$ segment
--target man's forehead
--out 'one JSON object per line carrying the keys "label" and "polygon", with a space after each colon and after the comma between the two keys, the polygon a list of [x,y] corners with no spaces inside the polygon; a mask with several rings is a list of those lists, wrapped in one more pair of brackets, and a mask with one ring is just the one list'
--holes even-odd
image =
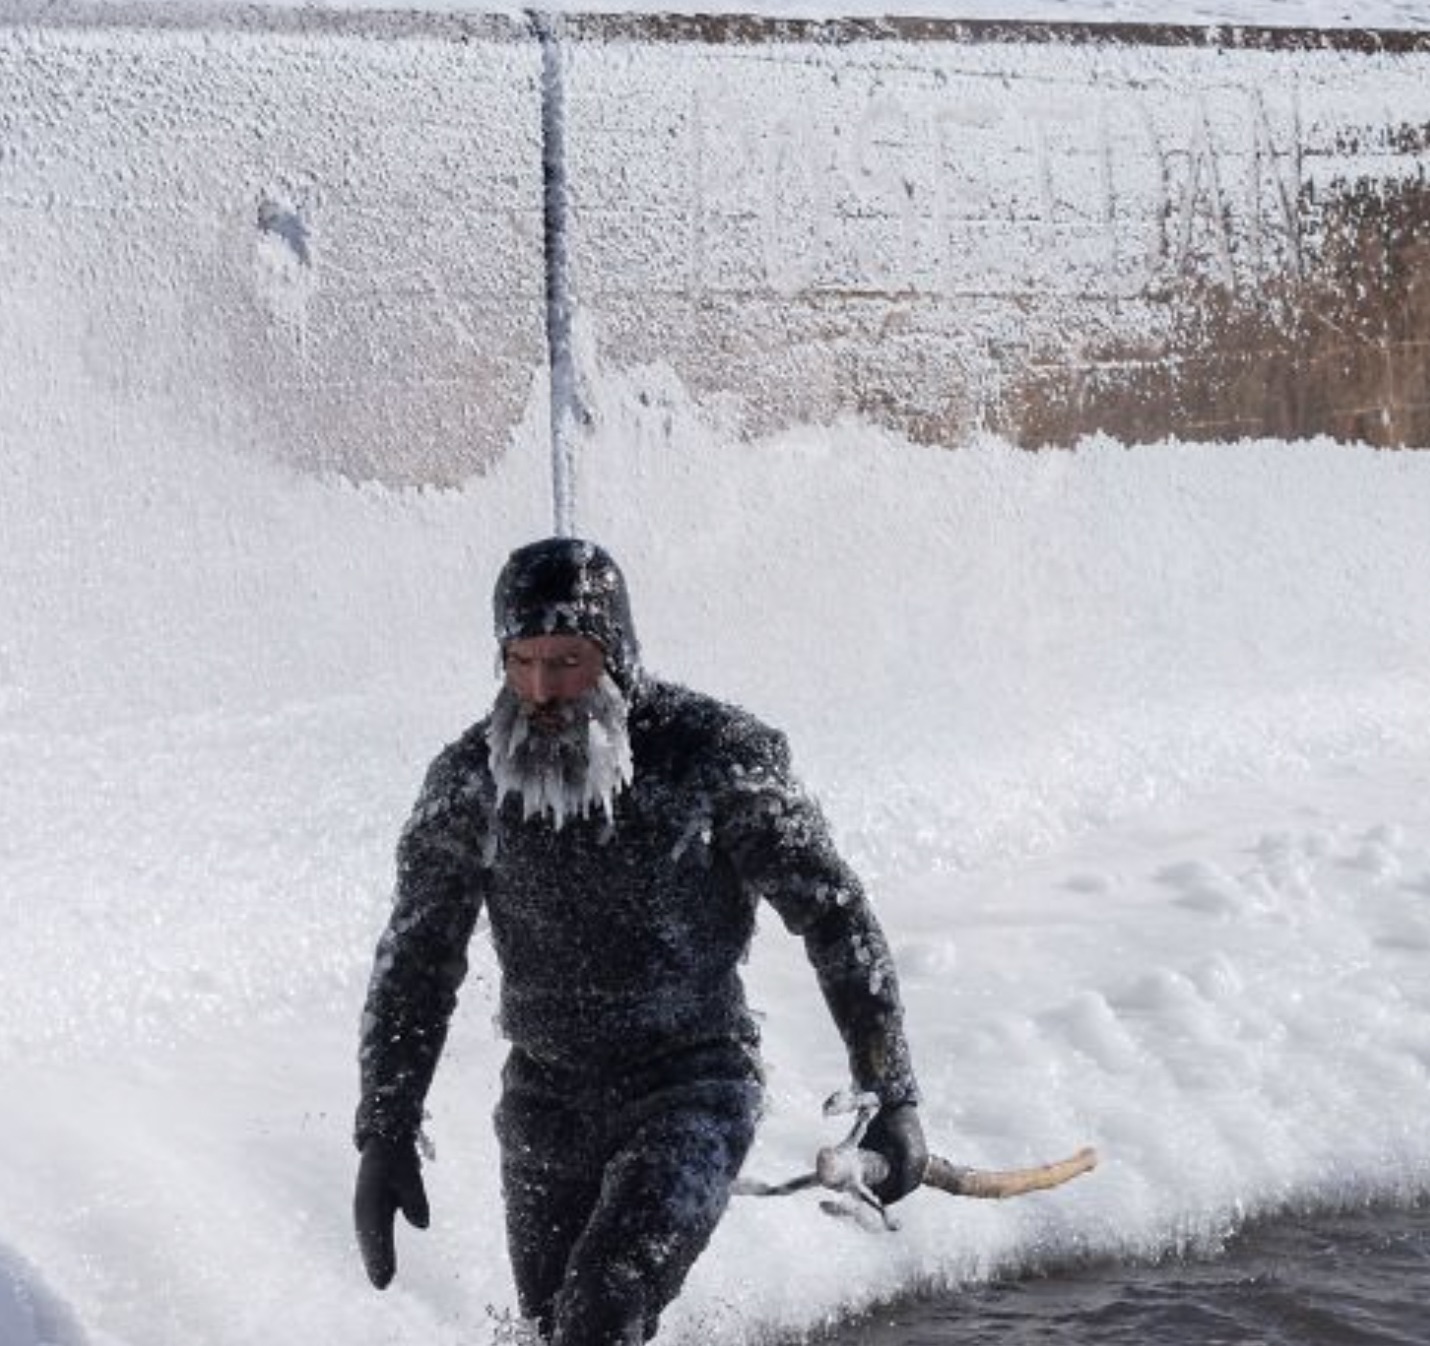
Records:
{"label": "man's forehead", "polygon": [[604,651],[597,642],[585,636],[566,633],[520,638],[506,642],[505,649],[507,654],[525,658],[545,659],[569,657],[573,655],[604,658]]}

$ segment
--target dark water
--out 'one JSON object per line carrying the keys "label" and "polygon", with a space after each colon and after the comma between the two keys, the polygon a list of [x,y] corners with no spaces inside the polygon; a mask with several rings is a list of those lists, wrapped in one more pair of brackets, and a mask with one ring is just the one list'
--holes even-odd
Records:
{"label": "dark water", "polygon": [[951,1298],[893,1307],[836,1334],[837,1346],[962,1346],[965,1342],[1021,1346],[1072,1343],[1106,1346],[1426,1346],[1430,1341],[1430,1203],[1413,1208],[1379,1209],[1281,1219],[1249,1227],[1216,1258],[1170,1261],[1155,1265],[1098,1264],[1062,1275],[998,1283],[972,1289]]}

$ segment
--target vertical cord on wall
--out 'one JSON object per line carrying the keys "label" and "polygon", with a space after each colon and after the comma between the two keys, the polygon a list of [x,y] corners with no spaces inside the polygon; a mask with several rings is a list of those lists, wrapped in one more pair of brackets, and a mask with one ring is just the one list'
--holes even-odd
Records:
{"label": "vertical cord on wall", "polygon": [[562,49],[552,15],[533,11],[528,16],[540,43],[542,58],[542,145],[544,204],[544,245],[547,337],[550,384],[550,423],[554,519],[556,535],[568,537],[574,534],[575,496],[575,437],[583,418],[579,402],[571,327],[572,311],[568,246],[569,195],[565,149],[565,92]]}

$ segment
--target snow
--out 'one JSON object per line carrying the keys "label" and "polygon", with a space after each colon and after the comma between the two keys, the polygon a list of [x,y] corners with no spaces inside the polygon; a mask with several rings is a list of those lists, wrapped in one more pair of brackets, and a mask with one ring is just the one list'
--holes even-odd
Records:
{"label": "snow", "polygon": [[[812,1197],[738,1202],[669,1321],[669,1341],[738,1341],[767,1328],[804,1327],[887,1294],[1104,1253],[1147,1256],[1218,1243],[1247,1213],[1422,1195],[1430,1186],[1422,1107],[1430,1064],[1430,719],[1428,715],[1430,459],[1321,443],[1121,446],[1103,441],[1037,456],[985,441],[949,454],[848,424],[740,446],[720,441],[658,370],[601,379],[600,438],[583,460],[583,523],[626,563],[651,666],[741,701],[790,730],[801,765],[878,900],[902,967],[930,1137],[956,1162],[1006,1167],[1098,1145],[1104,1165],[1065,1190],[993,1206],[924,1194],[907,1203],[900,1235],[874,1237],[821,1216]],[[434,1229],[401,1238],[399,1282],[382,1298],[365,1288],[348,1227],[357,1017],[391,878],[391,848],[430,754],[487,706],[494,688],[485,589],[505,548],[543,530],[538,419],[496,473],[457,493],[361,489],[223,453],[120,416],[114,449],[100,462],[79,452],[104,410],[88,395],[73,405],[71,440],[38,431],[10,448],[0,521],[6,571],[3,870],[4,1074],[0,1184],[7,1343],[469,1342],[510,1306],[490,1113],[502,1047],[492,1027],[496,969],[482,941],[432,1101]],[[749,1171],[773,1180],[794,1174],[837,1130],[818,1105],[843,1079],[842,1054],[796,943],[766,919],[749,974],[765,1012],[772,1106]]]}
{"label": "snow", "polygon": [[[325,0],[325,9],[422,9],[443,12],[480,12],[519,16],[535,8],[545,13],[758,14],[792,18],[881,17],[893,13],[906,16],[969,20],[1029,20],[1084,23],[1143,23],[1287,27],[1417,29],[1430,27],[1430,7],[1422,0],[1359,0],[1354,6],[1343,0],[1204,0],[1189,4],[1171,4],[1163,0],[904,0],[893,6],[886,0],[737,0],[603,0],[596,4],[578,0],[556,0],[533,7],[482,0],[439,0],[395,6],[391,0]],[[260,0],[274,8],[306,7],[310,0]],[[176,0],[193,8],[212,7],[214,0]]]}
{"label": "snow", "polygon": [[[1430,1060],[1430,599],[1430,457],[1315,442],[1124,446],[1101,439],[1035,456],[983,439],[946,452],[851,421],[735,443],[701,415],[668,369],[603,370],[591,387],[596,434],[576,463],[576,525],[610,545],[630,576],[643,646],[653,669],[739,701],[782,727],[880,909],[901,967],[930,1140],[956,1162],[1005,1167],[1099,1146],[1102,1167],[1063,1190],[993,1205],[923,1193],[906,1203],[898,1236],[874,1236],[821,1215],[812,1196],[737,1202],[668,1321],[663,1341],[732,1343],[811,1326],[889,1295],[1101,1256],[1212,1250],[1250,1214],[1423,1197],[1430,1189],[1425,1103]],[[382,1297],[366,1286],[349,1228],[358,1015],[391,884],[391,851],[430,756],[488,706],[495,689],[488,592],[507,550],[549,529],[551,479],[539,385],[509,451],[460,491],[360,487],[239,450],[154,391],[131,393],[77,353],[85,319],[39,287],[12,294],[32,359],[7,363],[0,482],[0,1081],[0,1341],[6,1346],[284,1346],[291,1342],[445,1346],[493,1339],[511,1305],[490,1114],[499,1062],[493,953],[481,939],[431,1105],[433,1230],[400,1230],[398,1282]],[[750,1173],[784,1179],[840,1130],[818,1107],[843,1081],[843,1055],[797,944],[766,918],[748,976],[765,1021],[772,1097]],[[308,283],[303,202],[276,192],[255,260],[259,296],[301,332]],[[1037,4],[1041,15],[1338,22],[1334,7],[1259,3],[1205,10]],[[1425,26],[1425,7],[1384,4],[1356,18]]]}

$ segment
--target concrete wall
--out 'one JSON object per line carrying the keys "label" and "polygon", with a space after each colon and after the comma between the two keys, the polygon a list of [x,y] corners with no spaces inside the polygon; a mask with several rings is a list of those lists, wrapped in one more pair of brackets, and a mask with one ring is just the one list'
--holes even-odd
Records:
{"label": "concrete wall", "polygon": [[[852,411],[930,441],[952,444],[986,425],[1027,446],[1065,444],[1096,428],[1141,438],[1332,435],[1389,444],[1430,445],[1430,36],[903,22],[813,22],[587,17],[560,20],[566,55],[575,294],[595,344],[586,369],[665,361],[711,412],[746,434]],[[504,452],[542,362],[538,49],[518,20],[409,15],[0,0],[0,388],[9,368],[47,369],[57,348],[79,353],[91,384],[207,419],[215,435],[315,467],[395,481],[456,482]]]}
{"label": "concrete wall", "polygon": [[1023,445],[1062,444],[1098,428],[1131,438],[1336,435],[1379,443],[1430,444],[1430,187],[1430,36],[910,23],[808,25],[574,20],[572,123],[578,151],[582,291],[599,319],[603,351],[623,360],[666,359],[709,399],[738,392],[737,420],[751,429],[854,410],[936,442],[955,443],[975,425],[991,425]]}
{"label": "concrete wall", "polygon": [[0,5],[0,118],[0,404],[19,376],[53,367],[61,382],[32,398],[42,416],[75,395],[112,397],[117,415],[135,414],[135,402],[205,422],[217,439],[278,454],[302,467],[398,481],[457,481],[505,451],[543,353],[538,52],[503,23],[452,25],[433,20],[216,9],[196,14],[137,7]]}

